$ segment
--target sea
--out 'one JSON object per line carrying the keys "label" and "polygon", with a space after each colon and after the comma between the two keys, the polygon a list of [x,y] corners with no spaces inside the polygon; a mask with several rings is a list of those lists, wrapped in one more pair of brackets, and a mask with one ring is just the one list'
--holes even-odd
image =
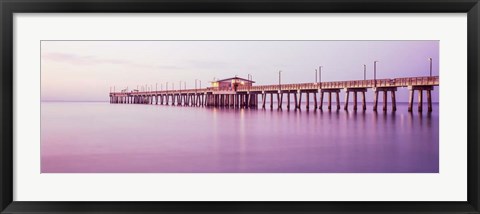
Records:
{"label": "sea", "polygon": [[368,102],[366,111],[361,110],[353,111],[351,103],[348,110],[327,110],[325,104],[323,110],[306,110],[304,105],[302,110],[268,108],[240,108],[179,106],[147,104],[111,104],[107,102],[41,102],[41,173],[48,173],[439,173],[439,104],[433,103],[433,112],[426,112],[426,104],[422,113],[417,112],[416,103],[413,112],[407,112],[407,103],[397,103],[397,111],[391,112],[391,105],[386,113],[382,111],[381,102],[377,113],[372,110],[372,104]]}

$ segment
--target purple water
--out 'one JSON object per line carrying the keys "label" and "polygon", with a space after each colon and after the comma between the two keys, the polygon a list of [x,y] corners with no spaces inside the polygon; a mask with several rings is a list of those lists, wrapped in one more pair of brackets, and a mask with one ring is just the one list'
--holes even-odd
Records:
{"label": "purple water", "polygon": [[437,173],[439,169],[439,127],[438,104],[433,105],[434,111],[430,113],[408,113],[406,104],[398,104],[396,113],[373,112],[370,104],[367,111],[308,111],[248,109],[189,107],[131,104],[116,104],[88,102],[41,102],[41,173],[129,173],[195,172],[250,173],[327,173],[348,172],[352,173],[365,172],[412,172]]}

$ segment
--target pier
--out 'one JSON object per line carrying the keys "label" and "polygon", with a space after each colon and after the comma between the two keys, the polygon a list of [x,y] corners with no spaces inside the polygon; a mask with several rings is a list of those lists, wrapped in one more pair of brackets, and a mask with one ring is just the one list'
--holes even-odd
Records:
{"label": "pier", "polygon": [[[435,86],[439,86],[439,76],[425,76],[421,77],[409,77],[389,79],[358,80],[291,84],[260,85],[255,86],[251,80],[236,77],[212,82],[212,86],[207,88],[151,91],[141,91],[135,90],[109,93],[110,103],[133,104],[150,104],[161,105],[194,106],[232,107],[237,108],[267,108],[266,104],[269,99],[269,109],[274,109],[274,99],[276,103],[276,108],[284,109],[284,97],[286,97],[286,109],[315,109],[324,110],[324,98],[327,97],[327,110],[341,110],[340,94],[345,92],[344,110],[349,110],[350,96],[352,94],[353,102],[352,110],[358,111],[359,95],[361,99],[361,110],[366,111],[366,93],[370,90],[374,93],[373,111],[377,111],[380,95],[382,99],[382,110],[387,111],[389,102],[392,111],[396,111],[396,92],[398,88],[407,88],[409,92],[409,98],[408,111],[412,112],[416,94],[418,96],[417,107],[418,112],[423,112],[423,94],[426,93],[427,111],[432,112],[432,99],[431,92]],[[332,95],[335,99],[335,104],[332,109]],[[302,107],[302,97],[307,99]],[[312,107],[310,103],[310,97],[314,101]],[[387,98],[390,93],[390,102]]]}

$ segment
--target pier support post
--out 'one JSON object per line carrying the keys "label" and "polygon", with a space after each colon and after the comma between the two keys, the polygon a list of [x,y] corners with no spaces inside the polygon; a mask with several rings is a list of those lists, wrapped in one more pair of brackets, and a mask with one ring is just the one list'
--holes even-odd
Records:
{"label": "pier support post", "polygon": [[306,109],[309,110],[309,106],[310,100],[309,92],[307,92],[309,91],[305,92],[306,96]]}
{"label": "pier support post", "polygon": [[242,94],[239,94],[239,108],[243,108],[243,107],[244,99],[243,101],[244,98]]}
{"label": "pier support post", "polygon": [[357,111],[357,91],[352,92],[354,93],[354,103],[353,110],[356,111]]}
{"label": "pier support post", "polygon": [[362,91],[362,108],[364,112],[366,109],[366,96],[365,91]]}
{"label": "pier support post", "polygon": [[278,98],[278,108],[281,109],[282,109],[283,98],[283,94],[284,93],[280,92],[278,94],[277,100]]}
{"label": "pier support post", "polygon": [[383,91],[383,111],[387,111],[387,91]]}
{"label": "pier support post", "polygon": [[377,88],[374,88],[374,102],[373,111],[377,111],[378,99],[378,92]]}
{"label": "pier support post", "polygon": [[299,94],[298,109],[301,109],[301,107],[302,101],[301,103],[302,99],[302,92],[300,91],[298,92]]}
{"label": "pier support post", "polygon": [[428,112],[432,112],[432,103],[431,94],[431,90],[426,90],[427,96],[428,108]]}
{"label": "pier support post", "polygon": [[246,108],[249,108],[249,102],[250,98],[249,100],[250,96],[249,94],[246,94],[244,95],[245,99],[244,103]]}
{"label": "pier support post", "polygon": [[287,108],[289,111],[290,107],[290,93],[288,90],[287,95]]}
{"label": "pier support post", "polygon": [[408,111],[411,112],[412,112],[413,105],[414,93],[414,89],[410,89],[409,92],[409,98]]}
{"label": "pier support post", "polygon": [[265,109],[266,101],[266,94],[264,91],[262,94],[262,108]]}
{"label": "pier support post", "polygon": [[423,110],[423,91],[424,90],[420,89],[418,94],[418,112],[422,112]]}
{"label": "pier support post", "polygon": [[297,92],[294,92],[294,99],[295,105],[295,109],[298,109],[297,95]]}
{"label": "pier support post", "polygon": [[348,110],[349,96],[349,91],[347,88],[345,91],[345,99],[344,110]]}
{"label": "pier support post", "polygon": [[340,91],[336,92],[336,99],[337,111],[340,110],[341,107],[340,102],[340,94],[339,96],[340,92],[338,92]]}
{"label": "pier support post", "polygon": [[396,98],[395,91],[391,91],[392,108],[392,111],[396,111]]}
{"label": "pier support post", "polygon": [[241,95],[240,94],[236,94],[235,97],[235,106],[236,108],[240,108],[241,106],[240,97]]}
{"label": "pier support post", "polygon": [[328,102],[328,110],[331,110],[331,93],[333,92],[327,92],[329,93]]}
{"label": "pier support post", "polygon": [[273,93],[270,93],[270,109],[273,109]]}
{"label": "pier support post", "polygon": [[320,92],[320,102],[319,109],[322,110],[323,110],[323,103],[324,93],[322,89]]}
{"label": "pier support post", "polygon": [[318,93],[314,92],[313,94],[314,100],[314,109],[316,110],[318,105],[317,104],[317,98],[316,94]]}
{"label": "pier support post", "polygon": [[234,108],[239,108],[240,106],[240,94],[235,94],[234,97],[235,101],[233,102],[235,102],[234,106],[236,107]]}

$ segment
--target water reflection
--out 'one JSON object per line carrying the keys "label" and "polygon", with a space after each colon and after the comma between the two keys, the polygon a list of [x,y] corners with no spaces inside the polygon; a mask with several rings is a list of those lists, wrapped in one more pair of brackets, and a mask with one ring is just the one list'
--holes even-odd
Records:
{"label": "water reflection", "polygon": [[305,172],[438,172],[438,105],[434,105],[434,113],[407,112],[407,105],[398,104],[396,112],[371,111],[372,106],[367,106],[367,110],[348,111],[340,110],[303,110],[242,108],[213,108],[146,105],[113,105],[105,103],[42,103],[42,172],[233,172],[276,172],[280,173]]}

